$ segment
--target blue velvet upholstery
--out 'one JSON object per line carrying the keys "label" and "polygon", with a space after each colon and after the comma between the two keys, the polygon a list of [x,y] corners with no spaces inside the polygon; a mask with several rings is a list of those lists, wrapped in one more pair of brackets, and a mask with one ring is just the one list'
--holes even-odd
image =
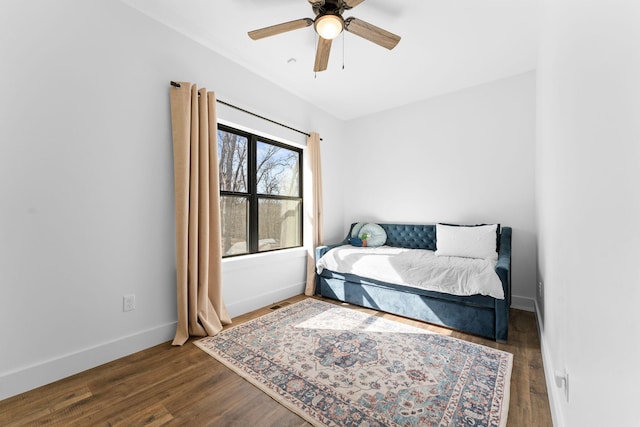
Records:
{"label": "blue velvet upholstery", "polygon": [[[496,271],[503,285],[505,300],[500,300],[484,295],[458,296],[380,282],[349,274],[343,274],[324,269],[321,275],[316,275],[316,293],[326,297],[448,327],[499,341],[506,341],[508,337],[508,326],[509,308],[511,301],[511,242],[512,228],[502,226],[499,238],[499,255],[496,267]],[[436,244],[435,225],[380,224],[387,233],[387,245],[396,247],[415,248],[435,250]],[[316,247],[316,261],[330,249],[348,243],[349,233],[346,239],[338,244]]]}
{"label": "blue velvet upholstery", "polygon": [[416,249],[424,249],[435,250],[436,240],[435,225],[418,225],[396,224],[378,224],[387,232],[387,238],[386,245],[389,246]]}

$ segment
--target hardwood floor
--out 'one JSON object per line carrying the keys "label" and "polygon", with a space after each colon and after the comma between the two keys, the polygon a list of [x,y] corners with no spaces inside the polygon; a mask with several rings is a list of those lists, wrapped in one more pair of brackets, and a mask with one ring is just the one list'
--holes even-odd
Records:
{"label": "hardwood floor", "polygon": [[[307,422],[277,403],[265,394],[189,342],[182,347],[172,347],[168,342],[0,402],[0,426],[58,425],[97,426],[167,426],[176,425],[199,426],[309,426]],[[351,306],[355,309],[510,352],[514,354],[508,422],[509,427],[543,427],[552,425],[534,313],[511,309],[509,341],[503,344],[388,314]],[[235,325],[272,311],[266,307],[233,319]],[[297,296],[284,301],[293,302],[301,300],[305,296]]]}

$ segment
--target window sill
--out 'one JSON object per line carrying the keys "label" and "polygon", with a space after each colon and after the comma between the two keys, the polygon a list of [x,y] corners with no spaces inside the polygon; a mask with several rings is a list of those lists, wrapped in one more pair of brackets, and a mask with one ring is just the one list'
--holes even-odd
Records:
{"label": "window sill", "polygon": [[235,268],[233,267],[243,268],[247,266],[247,264],[257,265],[264,264],[270,264],[284,260],[290,260],[293,258],[302,258],[306,257],[307,251],[304,247],[298,247],[294,248],[284,249],[270,252],[242,255],[222,259],[222,264],[224,268]]}

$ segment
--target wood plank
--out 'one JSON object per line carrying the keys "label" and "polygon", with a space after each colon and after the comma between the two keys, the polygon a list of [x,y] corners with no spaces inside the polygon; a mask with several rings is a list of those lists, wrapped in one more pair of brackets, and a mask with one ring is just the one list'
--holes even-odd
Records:
{"label": "wood plank", "polygon": [[121,421],[109,424],[114,427],[124,427],[142,425],[150,427],[159,427],[174,419],[173,417],[162,404],[157,404],[145,409],[144,411],[137,412],[121,420]]}
{"label": "wood plank", "polygon": [[83,386],[78,389],[69,391],[66,387],[60,388],[58,393],[55,393],[41,396],[33,401],[26,399],[22,399],[13,406],[13,411],[2,416],[2,424],[8,426],[21,426],[30,424],[39,419],[67,408],[77,403],[90,398],[92,394],[88,387]]}
{"label": "wood plank", "polygon": [[[528,364],[527,368],[529,377],[530,388],[529,390],[531,410],[532,417],[531,421],[536,423],[542,427],[553,426],[547,389],[540,343],[536,326],[536,329],[529,332],[527,336],[527,344]],[[535,316],[532,313],[533,323],[535,326]]]}
{"label": "wood plank", "polygon": [[[10,426],[42,424],[63,425],[242,425],[277,426],[309,426],[304,420],[275,401],[267,395],[195,346],[192,340],[180,348],[165,343],[0,402],[0,424]],[[327,299],[322,299],[328,302],[446,335],[510,352],[514,355],[514,367],[512,375],[508,427],[552,426],[539,340],[534,314],[511,309],[509,341],[500,343],[433,325]],[[272,311],[268,306],[235,318],[231,327]],[[292,303],[302,300],[306,296],[300,295],[279,303]]]}

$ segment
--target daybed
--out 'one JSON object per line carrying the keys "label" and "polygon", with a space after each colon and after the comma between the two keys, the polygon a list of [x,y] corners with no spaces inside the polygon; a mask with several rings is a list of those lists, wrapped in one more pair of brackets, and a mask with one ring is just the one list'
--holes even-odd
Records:
{"label": "daybed", "polygon": [[[325,268],[316,273],[316,294],[329,298],[357,305],[371,308],[447,327],[499,341],[506,341],[508,336],[508,326],[509,308],[511,301],[511,241],[512,229],[508,227],[500,227],[497,236],[497,260],[495,270],[502,286],[504,298],[500,299],[487,295],[478,294],[463,296],[389,283],[345,272],[339,273]],[[378,224],[386,231],[387,237],[385,246],[400,248],[436,250],[436,225],[388,224]],[[349,244],[351,232],[355,224],[352,224],[345,240],[337,244],[317,247],[315,251],[316,263],[330,250]]]}

